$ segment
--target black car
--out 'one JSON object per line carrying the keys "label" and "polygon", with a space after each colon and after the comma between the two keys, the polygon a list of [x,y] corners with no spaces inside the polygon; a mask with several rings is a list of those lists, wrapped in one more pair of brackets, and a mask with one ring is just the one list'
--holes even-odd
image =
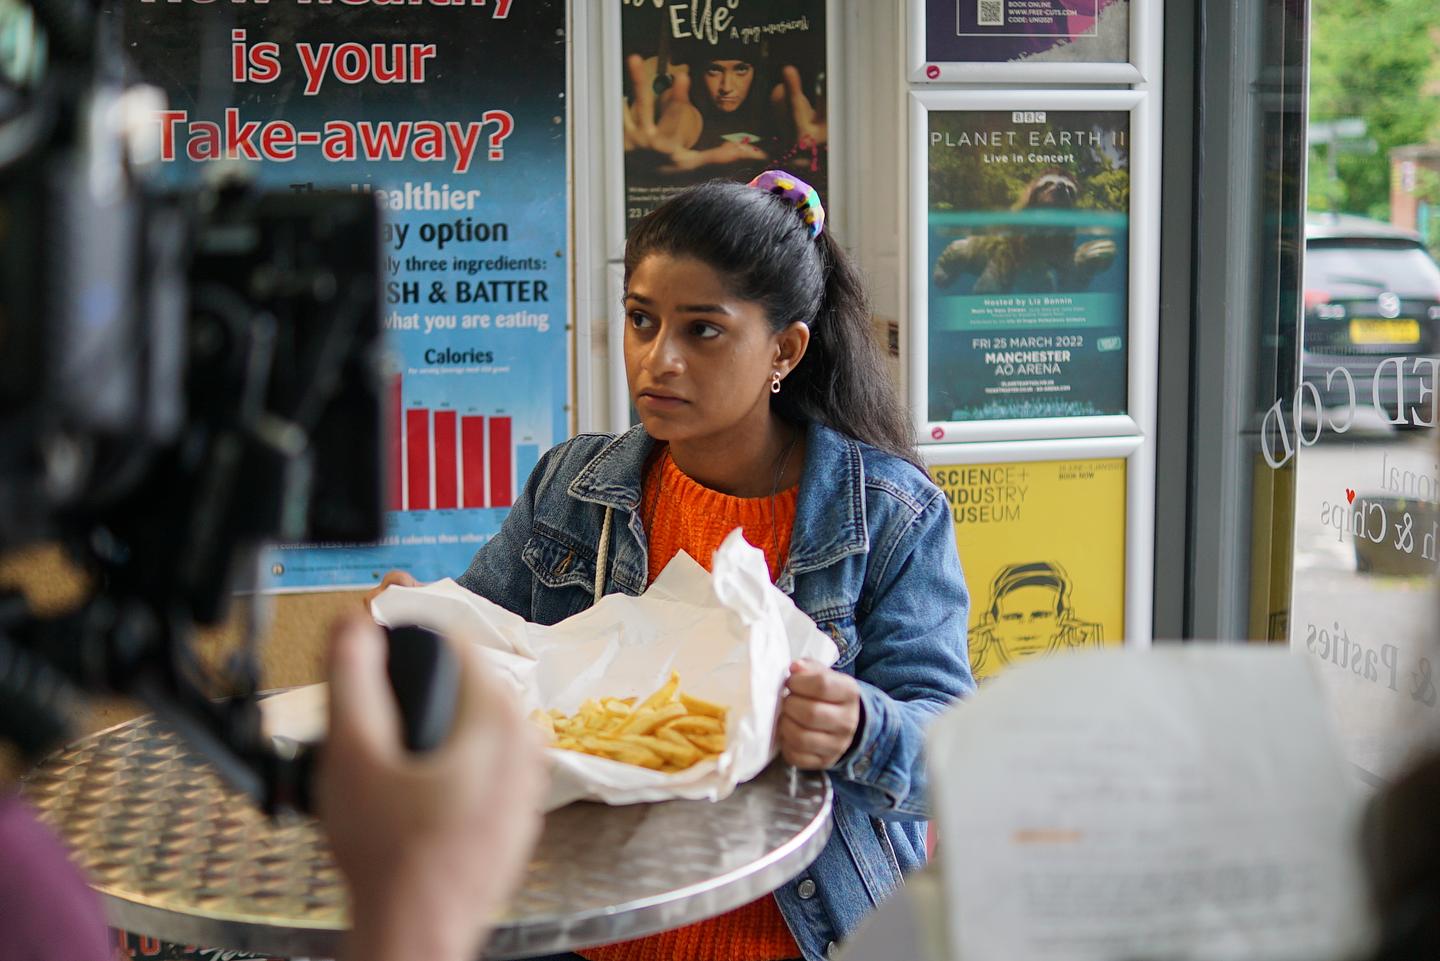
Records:
{"label": "black car", "polygon": [[1378,221],[1348,215],[1314,214],[1307,217],[1303,335],[1303,378],[1317,388],[1327,409],[1341,408],[1349,402],[1349,388],[1342,373],[1329,374],[1342,366],[1353,378],[1357,407],[1378,405],[1381,413],[1392,422],[1403,415],[1406,427],[1432,422],[1440,388],[1432,364],[1415,360],[1440,356],[1440,268],[1425,249],[1418,234]]}

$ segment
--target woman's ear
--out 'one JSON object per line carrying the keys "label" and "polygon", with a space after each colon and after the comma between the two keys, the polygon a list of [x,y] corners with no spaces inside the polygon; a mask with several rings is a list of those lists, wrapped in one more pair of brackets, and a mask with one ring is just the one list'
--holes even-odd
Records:
{"label": "woman's ear", "polygon": [[800,362],[808,348],[810,337],[810,329],[807,324],[801,321],[794,321],[775,336],[775,369],[786,377]]}

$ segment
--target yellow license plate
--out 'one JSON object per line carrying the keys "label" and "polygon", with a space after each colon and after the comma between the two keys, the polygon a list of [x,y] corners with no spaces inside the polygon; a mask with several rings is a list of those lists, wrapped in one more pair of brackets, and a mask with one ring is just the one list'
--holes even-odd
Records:
{"label": "yellow license plate", "polygon": [[1350,338],[1353,344],[1411,344],[1418,343],[1420,339],[1420,327],[1418,321],[1413,319],[1353,319],[1350,323]]}

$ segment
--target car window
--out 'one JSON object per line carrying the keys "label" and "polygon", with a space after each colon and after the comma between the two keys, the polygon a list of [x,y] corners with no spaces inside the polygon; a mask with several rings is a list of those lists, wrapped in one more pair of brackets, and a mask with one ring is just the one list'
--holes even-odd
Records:
{"label": "car window", "polygon": [[1371,297],[1387,291],[1418,299],[1440,299],[1440,269],[1424,250],[1416,246],[1380,246],[1346,243],[1342,241],[1311,242],[1307,248],[1308,259],[1305,266],[1307,290],[1321,290],[1333,297]]}

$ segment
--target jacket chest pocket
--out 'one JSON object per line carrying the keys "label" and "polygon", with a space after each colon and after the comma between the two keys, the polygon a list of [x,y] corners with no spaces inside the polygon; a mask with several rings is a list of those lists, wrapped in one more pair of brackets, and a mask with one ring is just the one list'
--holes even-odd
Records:
{"label": "jacket chest pocket", "polygon": [[854,674],[854,662],[860,647],[852,608],[844,609],[820,612],[814,619],[818,628],[835,642],[839,653],[834,669],[850,674]]}
{"label": "jacket chest pocket", "polygon": [[593,600],[595,561],[594,552],[571,542],[562,535],[548,531],[538,524],[522,549],[521,558],[533,577],[531,621],[542,624],[553,624],[589,607]]}

